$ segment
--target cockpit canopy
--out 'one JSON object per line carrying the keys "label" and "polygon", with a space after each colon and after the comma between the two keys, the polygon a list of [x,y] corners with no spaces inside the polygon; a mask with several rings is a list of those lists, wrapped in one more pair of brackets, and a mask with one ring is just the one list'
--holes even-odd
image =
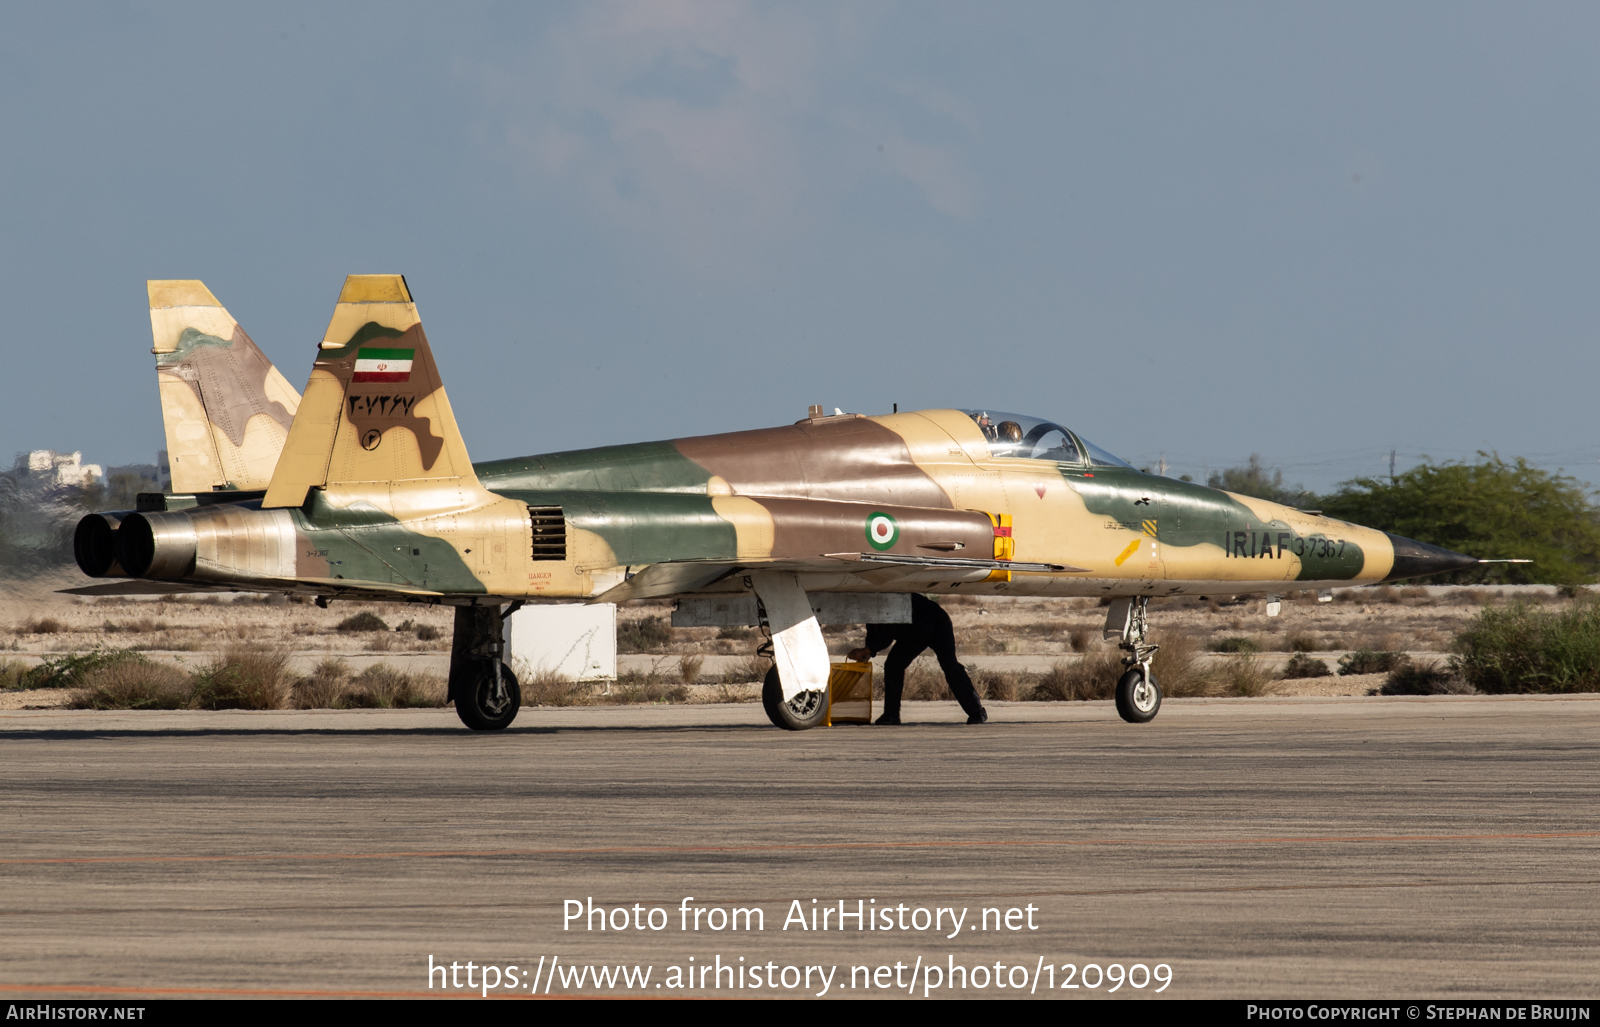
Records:
{"label": "cockpit canopy", "polygon": [[1070,464],[1132,468],[1127,462],[1105,451],[1054,422],[1032,416],[987,409],[964,409],[984,435],[992,455],[996,457],[1043,460]]}

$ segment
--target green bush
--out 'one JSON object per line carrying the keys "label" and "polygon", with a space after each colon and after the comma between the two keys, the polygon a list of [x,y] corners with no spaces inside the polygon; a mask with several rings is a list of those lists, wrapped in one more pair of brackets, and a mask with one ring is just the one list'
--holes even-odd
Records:
{"label": "green bush", "polygon": [[1586,489],[1575,479],[1533,468],[1522,457],[1509,464],[1497,455],[1481,453],[1479,464],[1425,462],[1392,478],[1359,478],[1342,483],[1340,490],[1319,500],[1325,514],[1481,558],[1531,558],[1533,564],[1483,564],[1428,579],[1433,583],[1575,583],[1591,579],[1600,567],[1600,515],[1590,503]]}
{"label": "green bush", "polygon": [[1486,693],[1579,692],[1600,690],[1600,600],[1580,599],[1554,613],[1520,602],[1503,607],[1485,606],[1469,628],[1456,636],[1452,669],[1467,683]]}
{"label": "green bush", "polygon": [[86,653],[71,653],[45,661],[23,673],[13,687],[21,689],[72,688],[81,686],[85,677],[93,671],[122,662],[142,662],[145,658],[131,649],[98,647]]}
{"label": "green bush", "polygon": [[1331,676],[1332,672],[1326,661],[1308,655],[1304,652],[1296,652],[1284,667],[1282,677],[1286,679],[1299,679]]}
{"label": "green bush", "polygon": [[1338,674],[1343,675],[1354,675],[1390,672],[1405,663],[1408,658],[1404,652],[1376,651],[1363,649],[1349,653],[1338,661]]}

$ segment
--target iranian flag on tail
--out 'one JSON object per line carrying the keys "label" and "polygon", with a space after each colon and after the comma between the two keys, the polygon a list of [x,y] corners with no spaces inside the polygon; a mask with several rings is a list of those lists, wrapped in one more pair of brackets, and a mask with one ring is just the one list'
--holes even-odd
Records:
{"label": "iranian flag on tail", "polygon": [[383,348],[364,348],[359,348],[352,383],[372,382],[399,383],[408,382],[415,349]]}

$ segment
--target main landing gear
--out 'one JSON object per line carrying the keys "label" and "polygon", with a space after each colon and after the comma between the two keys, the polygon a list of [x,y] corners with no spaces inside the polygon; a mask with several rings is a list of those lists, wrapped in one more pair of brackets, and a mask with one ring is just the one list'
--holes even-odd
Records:
{"label": "main landing gear", "polygon": [[1151,671],[1151,664],[1160,646],[1147,642],[1148,623],[1147,619],[1148,597],[1140,596],[1115,601],[1108,615],[1108,635],[1120,615],[1121,621],[1121,640],[1118,647],[1125,652],[1123,659],[1125,669],[1116,686],[1115,702],[1118,713],[1126,721],[1132,723],[1146,723],[1155,717],[1161,705],[1162,693]]}
{"label": "main landing gear", "polygon": [[520,686],[512,670],[504,661],[504,618],[522,605],[514,602],[506,611],[497,606],[456,606],[448,685],[449,695],[462,722],[473,730],[499,730],[509,726],[516,716],[521,704]]}
{"label": "main landing gear", "polygon": [[800,692],[787,701],[784,700],[776,657],[773,633],[765,603],[758,592],[756,596],[757,626],[764,639],[756,651],[756,657],[773,661],[764,676],[761,695],[763,708],[772,724],[782,729],[796,731],[809,729],[820,725],[826,718],[828,705],[826,694],[822,691],[808,690]]}
{"label": "main landing gear", "polygon": [[812,690],[800,692],[788,702],[784,702],[777,668],[775,664],[768,669],[763,682],[762,695],[763,707],[770,720],[775,726],[788,730],[805,730],[820,725],[826,716],[828,706],[824,692]]}

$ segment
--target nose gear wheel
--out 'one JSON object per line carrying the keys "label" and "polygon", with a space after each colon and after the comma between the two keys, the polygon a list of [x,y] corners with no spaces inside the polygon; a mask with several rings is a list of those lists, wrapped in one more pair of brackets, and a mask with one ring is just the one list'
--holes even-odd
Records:
{"label": "nose gear wheel", "polygon": [[1119,648],[1124,651],[1123,664],[1126,669],[1119,679],[1115,694],[1117,710],[1122,719],[1131,723],[1145,723],[1154,718],[1160,707],[1162,696],[1159,685],[1151,672],[1151,664],[1160,646],[1147,642],[1149,596],[1133,597],[1128,619],[1124,627]]}

